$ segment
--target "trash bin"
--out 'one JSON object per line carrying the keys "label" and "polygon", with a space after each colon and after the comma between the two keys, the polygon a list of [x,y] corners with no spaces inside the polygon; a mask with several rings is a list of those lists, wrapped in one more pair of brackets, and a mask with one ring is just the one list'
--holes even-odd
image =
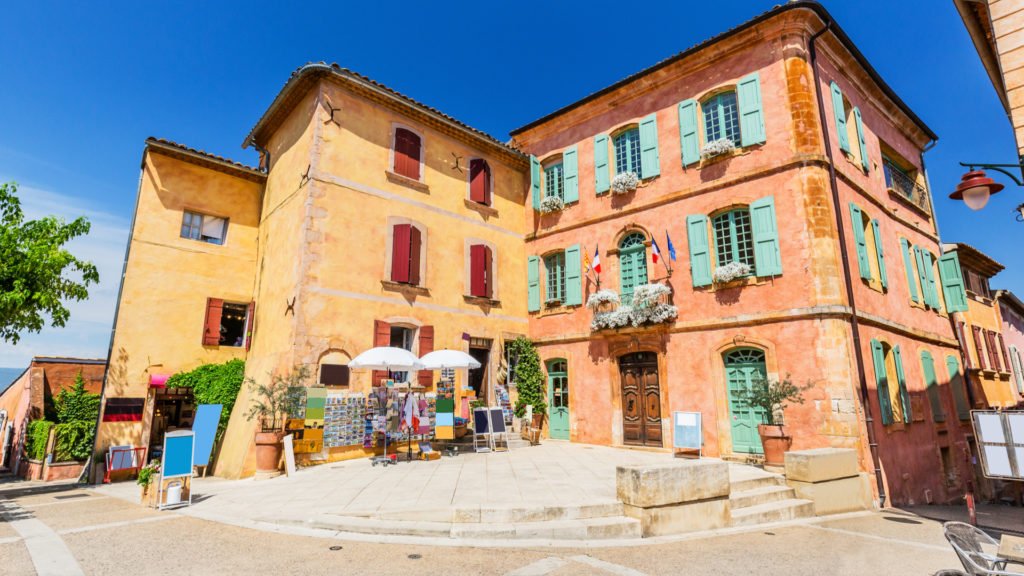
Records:
{"label": "trash bin", "polygon": [[173,481],[168,484],[166,500],[165,504],[170,505],[179,504],[181,500],[183,485],[182,481]]}

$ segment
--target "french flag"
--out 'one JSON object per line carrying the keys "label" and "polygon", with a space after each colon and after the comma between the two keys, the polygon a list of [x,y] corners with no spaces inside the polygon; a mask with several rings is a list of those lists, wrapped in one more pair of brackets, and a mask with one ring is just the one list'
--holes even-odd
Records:
{"label": "french flag", "polygon": [[591,268],[598,276],[601,272],[601,267],[599,254],[599,250],[598,246],[595,246],[595,254],[593,259]]}
{"label": "french flag", "polygon": [[658,263],[661,257],[660,251],[657,242],[652,237],[652,259],[654,264]]}

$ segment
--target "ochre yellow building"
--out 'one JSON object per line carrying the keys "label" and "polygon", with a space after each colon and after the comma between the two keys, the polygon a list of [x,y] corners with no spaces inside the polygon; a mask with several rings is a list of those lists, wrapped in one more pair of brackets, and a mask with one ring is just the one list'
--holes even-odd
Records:
{"label": "ochre yellow building", "polygon": [[[528,159],[508,146],[437,111],[334,65],[310,64],[296,71],[244,142],[260,151],[263,172],[161,141],[148,140],[138,204],[115,329],[105,407],[123,397],[142,401],[141,417],[103,418],[96,450],[104,453],[109,445],[157,445],[149,426],[159,399],[179,391],[160,388],[162,377],[206,363],[246,357],[246,375],[259,379],[303,365],[315,369],[315,378],[336,390],[369,392],[371,373],[346,371],[349,359],[374,345],[403,345],[419,355],[438,348],[466,349],[486,364],[473,382],[456,381],[461,398],[492,395],[504,340],[526,333],[525,211]],[[250,394],[243,388],[218,457],[215,473],[233,478],[254,471],[254,423],[244,417]],[[363,449],[331,450],[328,459],[364,455]],[[191,213],[202,219],[198,238],[191,231]],[[457,414],[469,402],[458,401]]]}

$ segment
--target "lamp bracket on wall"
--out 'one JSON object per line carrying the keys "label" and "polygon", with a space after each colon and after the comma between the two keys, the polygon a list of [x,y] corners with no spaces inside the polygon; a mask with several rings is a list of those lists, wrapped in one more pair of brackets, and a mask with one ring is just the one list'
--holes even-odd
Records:
{"label": "lamp bracket on wall", "polygon": [[[1018,164],[999,164],[977,163],[968,163],[960,162],[960,166],[967,167],[971,172],[978,169],[987,170],[991,170],[999,172],[1009,177],[1013,182],[1019,186],[1024,186],[1024,157],[1020,157]],[[1006,169],[1016,169],[1018,176]]]}
{"label": "lamp bracket on wall", "polygon": [[329,100],[325,97],[323,101],[330,114],[329,118],[322,123],[325,124],[333,123],[339,127],[341,127],[340,122],[335,116],[336,112],[341,110],[340,106],[337,108],[333,106]]}
{"label": "lamp bracket on wall", "polygon": [[300,183],[300,187],[305,184],[310,180],[311,165],[307,165],[305,172],[301,176]]}

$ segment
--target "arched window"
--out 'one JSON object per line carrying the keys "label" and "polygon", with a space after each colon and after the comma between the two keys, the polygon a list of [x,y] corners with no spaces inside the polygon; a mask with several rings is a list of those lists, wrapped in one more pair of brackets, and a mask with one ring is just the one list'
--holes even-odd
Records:
{"label": "arched window", "polygon": [[718,94],[702,102],[706,142],[710,142],[721,139],[731,140],[737,147],[741,146],[741,135],[736,92],[731,91]]}
{"label": "arched window", "polygon": [[622,302],[626,302],[632,298],[633,290],[638,286],[647,284],[648,278],[646,259],[646,236],[641,232],[634,232],[625,236],[619,244],[620,276],[620,289]]}
{"label": "arched window", "polygon": [[416,180],[420,180],[421,144],[421,137],[410,130],[398,127],[395,131],[394,142],[394,164],[393,169],[395,173]]}
{"label": "arched window", "polygon": [[713,222],[716,256],[716,265],[720,267],[733,262],[745,263],[753,269],[755,265],[754,247],[749,208],[744,207],[726,212],[714,217]]}
{"label": "arched window", "polygon": [[636,173],[639,178],[643,178],[641,163],[641,151],[639,129],[635,127],[624,131],[615,136],[613,141],[615,157],[615,175],[630,172]]}

